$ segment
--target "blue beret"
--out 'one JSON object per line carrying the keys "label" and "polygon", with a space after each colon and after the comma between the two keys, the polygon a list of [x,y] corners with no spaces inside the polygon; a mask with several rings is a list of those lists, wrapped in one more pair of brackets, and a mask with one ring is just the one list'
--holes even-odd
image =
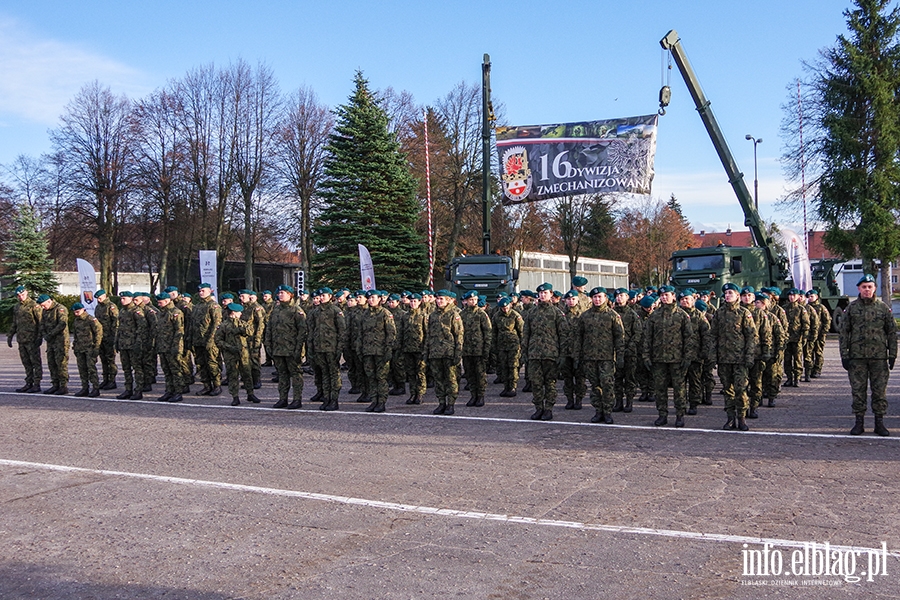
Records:
{"label": "blue beret", "polygon": [[331,288],[327,287],[323,287],[318,290],[320,295],[321,294],[326,294],[333,295],[333,291]]}
{"label": "blue beret", "polygon": [[876,279],[870,274],[865,274],[857,283],[856,285],[859,286],[863,284],[864,283],[876,283]]}
{"label": "blue beret", "polygon": [[238,294],[241,295],[249,295],[253,294],[253,291],[249,289],[246,288],[238,290]]}
{"label": "blue beret", "polygon": [[400,295],[395,293],[393,293],[388,296],[388,300],[391,301],[400,301]]}
{"label": "blue beret", "polygon": [[563,296],[562,292],[558,290],[554,290],[553,292],[553,296],[559,298],[560,298]]}
{"label": "blue beret", "polygon": [[220,299],[223,300],[230,299],[234,299],[234,295],[230,292],[226,292],[221,295]]}
{"label": "blue beret", "polygon": [[272,291],[267,289],[263,291],[264,296],[265,294],[272,295]]}
{"label": "blue beret", "polygon": [[615,290],[615,294],[617,295],[622,294],[627,294],[630,292],[625,288],[620,287]]}
{"label": "blue beret", "polygon": [[182,296],[185,299],[189,300],[192,298],[191,294],[187,293],[183,293]]}
{"label": "blue beret", "polygon": [[370,289],[372,290],[368,290],[364,293],[366,298],[376,297],[380,297],[380,293],[378,290]]}
{"label": "blue beret", "polygon": [[436,292],[435,291],[435,296],[444,297],[453,297],[452,293],[448,290],[444,289],[441,289]]}
{"label": "blue beret", "polygon": [[36,301],[39,305],[40,304],[52,298],[47,294],[42,294],[40,295],[39,295]]}
{"label": "blue beret", "polygon": [[80,302],[76,302],[72,304],[71,308],[73,311],[77,310],[84,309],[84,305]]}
{"label": "blue beret", "polygon": [[588,280],[584,277],[580,276],[577,276],[572,279],[572,284],[574,287],[578,287],[585,286],[588,284]]}
{"label": "blue beret", "polygon": [[507,297],[502,297],[497,303],[498,306],[502,308],[503,307],[509,306],[511,303],[511,299]]}
{"label": "blue beret", "polygon": [[795,287],[792,287],[788,292],[789,295],[803,295],[802,291]]}
{"label": "blue beret", "polygon": [[757,292],[753,295],[755,296],[755,300],[759,301],[760,300],[764,300],[762,301],[768,300],[768,296],[764,293],[760,292]]}
{"label": "blue beret", "polygon": [[422,300],[422,295],[420,294],[414,293],[410,293],[409,298],[411,300]]}
{"label": "blue beret", "polygon": [[634,299],[638,295],[639,291],[634,289],[628,291],[629,298]]}

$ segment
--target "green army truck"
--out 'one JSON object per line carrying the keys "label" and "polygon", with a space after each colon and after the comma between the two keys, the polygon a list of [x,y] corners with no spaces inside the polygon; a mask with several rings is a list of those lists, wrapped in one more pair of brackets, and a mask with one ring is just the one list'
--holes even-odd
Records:
{"label": "green army truck", "polygon": [[461,298],[466,292],[473,290],[487,297],[489,302],[494,303],[499,292],[514,293],[519,270],[512,267],[512,257],[495,254],[480,254],[478,255],[465,255],[454,258],[447,266],[445,270],[445,287]]}

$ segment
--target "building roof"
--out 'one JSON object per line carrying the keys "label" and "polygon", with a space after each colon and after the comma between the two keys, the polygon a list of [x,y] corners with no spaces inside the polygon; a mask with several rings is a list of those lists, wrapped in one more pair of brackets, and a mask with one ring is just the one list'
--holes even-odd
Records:
{"label": "building roof", "polygon": [[[733,231],[729,229],[724,232],[711,232],[703,231],[694,234],[694,240],[693,247],[715,247],[721,243],[731,247],[751,246],[752,240],[749,230],[743,231]],[[824,231],[809,231],[808,236],[808,254],[811,260],[835,258],[841,258],[824,245]]]}

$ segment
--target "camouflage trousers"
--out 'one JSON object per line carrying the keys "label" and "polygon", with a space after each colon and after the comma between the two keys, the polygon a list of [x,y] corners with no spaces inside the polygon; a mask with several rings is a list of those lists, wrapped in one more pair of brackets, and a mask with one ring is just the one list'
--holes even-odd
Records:
{"label": "camouflage trousers", "polygon": [[142,389],[144,383],[142,365],[140,357],[141,355],[141,350],[125,349],[119,349],[119,355],[124,377],[125,389],[134,391]]}
{"label": "camouflage trousers", "polygon": [[62,387],[67,385],[69,377],[68,374],[68,362],[69,344],[67,339],[63,341],[48,341],[46,351],[48,368],[52,384]]}
{"label": "camouflage trousers", "polygon": [[219,364],[219,348],[214,344],[210,346],[195,346],[194,351],[199,378],[205,386],[214,388],[220,386],[221,380],[221,372]]}
{"label": "camouflage trousers", "polygon": [[636,385],[640,388],[642,395],[653,393],[654,385],[652,372],[646,368],[642,360],[636,360],[635,371],[635,377]]}
{"label": "camouflage trousers", "polygon": [[449,406],[454,406],[458,395],[458,388],[459,372],[458,361],[448,358],[431,358],[429,362],[432,377],[434,381],[434,389],[439,404],[445,404]]}
{"label": "camouflage trousers", "polygon": [[791,379],[798,379],[803,371],[803,346],[801,342],[788,342],[784,351],[784,373]]}
{"label": "camouflage trousers", "polygon": [[774,358],[766,363],[766,367],[763,373],[763,396],[774,400],[778,395],[781,388],[783,377],[783,369],[784,355],[783,350],[779,350]]}
{"label": "camouflage trousers", "polygon": [[510,348],[498,348],[497,353],[497,372],[507,390],[515,390],[518,384],[519,374],[519,369],[520,349],[518,345]]}
{"label": "camouflage trousers", "polygon": [[688,403],[690,407],[696,407],[701,403],[705,393],[705,387],[703,379],[703,363],[694,361],[688,368],[685,378],[686,382]]}
{"label": "camouflage trousers", "polygon": [[20,359],[25,370],[25,382],[29,384],[40,383],[42,378],[42,364],[40,339],[34,342],[25,342],[19,341],[18,348]]}
{"label": "camouflage trousers", "polygon": [[91,350],[84,352],[75,352],[76,362],[82,387],[87,388],[92,385],[96,389],[99,385],[99,381],[97,367],[97,358]]}
{"label": "camouflage trousers", "polygon": [[298,401],[302,401],[302,395],[304,383],[302,375],[301,358],[292,356],[272,356],[278,376],[278,386],[279,400],[287,400],[289,392],[293,387],[293,400]]}
{"label": "camouflage trousers", "polygon": [[388,375],[390,368],[390,361],[381,356],[371,355],[364,355],[364,368],[366,376],[368,393],[372,401],[382,402],[386,402],[388,393]]}
{"label": "camouflage trousers", "polygon": [[395,349],[392,354],[392,359],[391,357],[388,379],[392,387],[398,387],[406,384],[406,371],[403,362],[403,353],[400,349]]}
{"label": "camouflage trousers", "polygon": [[564,396],[570,400],[574,398],[583,399],[588,390],[585,381],[585,374],[583,369],[575,369],[575,359],[571,357],[565,357],[559,370],[559,376],[563,381],[563,388]]}
{"label": "camouflage trousers", "polygon": [[615,400],[615,388],[616,374],[615,361],[585,361],[582,366],[586,377],[590,384],[589,392],[591,405],[597,410],[601,410],[605,413],[611,413],[613,409]]}
{"label": "camouflage trousers", "polygon": [[615,396],[616,400],[630,399],[634,397],[637,388],[636,375],[637,358],[626,354],[623,369],[616,369],[615,376]]}
{"label": "camouflage trousers", "polygon": [[360,390],[365,390],[365,375],[360,357],[352,348],[345,348],[343,354],[344,360],[347,365],[348,377],[351,389]]}
{"label": "camouflage trousers", "polygon": [[487,361],[480,355],[474,356],[463,356],[462,359],[465,376],[470,390],[473,397],[483,397],[486,391],[487,380],[486,369],[486,365]]}
{"label": "camouflage trousers", "polygon": [[254,385],[261,380],[261,346],[254,346],[248,348],[249,363],[251,376],[251,379]]}
{"label": "camouflage trousers", "polygon": [[871,404],[873,415],[882,416],[886,413],[888,405],[886,393],[890,370],[886,359],[851,359],[848,373],[852,394],[852,410],[855,415],[865,414],[867,409],[867,388],[871,385]]}
{"label": "camouflage trousers", "polygon": [[159,353],[159,360],[165,379],[165,389],[167,393],[180,394],[188,380],[184,379],[185,373],[187,368],[181,355],[177,354]]}
{"label": "camouflage trousers", "polygon": [[153,383],[157,376],[158,372],[158,357],[155,351],[145,351],[143,354],[143,359],[142,364],[144,375],[144,383]]}
{"label": "camouflage trousers", "polygon": [[725,405],[725,410],[728,416],[737,418],[746,416],[748,401],[746,392],[748,383],[748,368],[745,364],[719,363],[718,368],[719,375],[724,389]]}
{"label": "camouflage trousers", "polygon": [[228,376],[228,388],[229,392],[233,398],[239,397],[240,383],[244,384],[244,388],[248,393],[252,393],[253,385],[251,373],[249,355],[246,350],[239,353],[227,351],[221,352]]}
{"label": "camouflage trousers", "polygon": [[673,391],[673,400],[676,416],[685,414],[687,406],[687,392],[685,380],[685,370],[680,363],[652,363],[653,388],[656,399],[656,407],[660,416],[668,416],[668,387],[671,386]]}
{"label": "camouflage trousers", "polygon": [[315,352],[313,356],[314,362],[319,368],[321,375],[321,381],[317,389],[323,393],[322,401],[337,400],[342,384],[340,372],[340,354],[331,352]]}
{"label": "camouflage trousers", "polygon": [[424,396],[426,392],[426,365],[422,353],[405,352],[403,356],[403,362],[406,373],[406,378],[410,384],[410,392],[411,396]]}
{"label": "camouflage trousers", "polygon": [[813,354],[812,363],[813,363],[812,374],[819,375],[821,374],[824,362],[825,337],[823,336],[816,340],[813,350]]}
{"label": "camouflage trousers", "polygon": [[533,396],[532,402],[538,409],[552,409],[555,403],[557,394],[556,386],[558,374],[557,359],[529,359],[528,364],[528,371],[527,375],[531,384]]}
{"label": "camouflage trousers", "polygon": [[116,353],[114,340],[107,340],[105,336],[100,345],[100,360],[102,368],[103,378],[103,382],[115,382],[118,369],[116,363]]}
{"label": "camouflage trousers", "polygon": [[748,409],[753,410],[760,406],[763,395],[763,376],[768,362],[761,360],[757,360],[748,372],[748,385],[747,389],[748,403]]}

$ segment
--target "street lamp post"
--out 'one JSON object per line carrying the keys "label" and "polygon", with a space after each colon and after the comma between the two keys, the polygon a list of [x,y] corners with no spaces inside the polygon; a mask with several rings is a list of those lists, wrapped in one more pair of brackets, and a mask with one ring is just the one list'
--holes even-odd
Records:
{"label": "street lamp post", "polygon": [[756,138],[748,133],[745,137],[746,140],[753,140],[754,164],[754,197],[755,207],[758,212],[758,174],[757,151],[757,145],[763,142],[763,138]]}

